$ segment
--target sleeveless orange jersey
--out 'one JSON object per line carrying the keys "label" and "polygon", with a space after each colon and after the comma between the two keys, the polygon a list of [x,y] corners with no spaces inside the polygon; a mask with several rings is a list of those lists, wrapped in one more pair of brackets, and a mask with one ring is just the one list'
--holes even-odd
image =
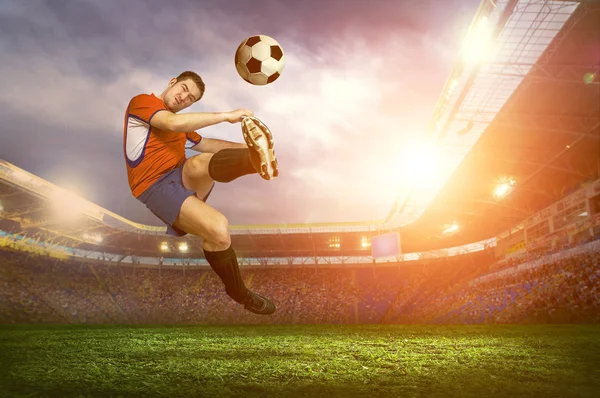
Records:
{"label": "sleeveless orange jersey", "polygon": [[167,132],[151,126],[150,121],[155,114],[160,111],[169,111],[165,106],[162,100],[153,94],[141,94],[132,98],[126,110],[124,124],[124,137],[123,146],[130,188],[134,196],[138,197],[165,173],[183,165],[186,159],[185,148],[191,148],[200,142],[201,136],[195,132]]}

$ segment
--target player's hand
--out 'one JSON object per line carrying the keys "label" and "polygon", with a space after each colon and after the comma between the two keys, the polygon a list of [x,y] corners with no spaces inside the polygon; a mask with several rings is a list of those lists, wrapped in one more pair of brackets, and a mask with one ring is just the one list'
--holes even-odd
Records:
{"label": "player's hand", "polygon": [[251,110],[245,109],[239,109],[232,111],[225,113],[226,119],[229,123],[236,123],[241,122],[242,119],[247,116],[253,116],[253,112]]}

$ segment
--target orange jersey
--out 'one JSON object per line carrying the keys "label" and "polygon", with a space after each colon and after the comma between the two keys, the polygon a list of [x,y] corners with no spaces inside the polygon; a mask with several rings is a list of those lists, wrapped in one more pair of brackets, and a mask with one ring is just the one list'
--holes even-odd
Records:
{"label": "orange jersey", "polygon": [[141,94],[132,98],[126,110],[124,124],[124,137],[123,146],[127,169],[129,185],[134,196],[138,197],[165,173],[182,165],[186,159],[185,148],[191,148],[200,142],[201,136],[195,132],[167,132],[151,126],[150,121],[155,114],[160,111],[169,111],[165,106],[162,100],[154,95]]}

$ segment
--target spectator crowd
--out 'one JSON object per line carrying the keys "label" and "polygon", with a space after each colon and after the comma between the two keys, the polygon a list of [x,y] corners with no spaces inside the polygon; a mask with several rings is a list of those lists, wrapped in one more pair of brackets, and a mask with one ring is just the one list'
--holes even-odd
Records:
{"label": "spectator crowd", "polygon": [[478,277],[490,271],[489,263],[482,266],[471,260],[460,264],[460,259],[432,264],[421,262],[356,267],[345,265],[334,267],[241,269],[247,287],[272,299],[278,310],[271,316],[259,316],[246,311],[226,295],[220,280],[210,268],[194,269],[188,267],[170,268],[162,267],[148,268],[138,265],[84,261],[78,259],[64,260],[4,248],[0,253],[0,323],[102,323],[147,324],[371,323],[557,323],[600,322],[600,253],[587,252],[532,268],[508,273],[481,281]]}

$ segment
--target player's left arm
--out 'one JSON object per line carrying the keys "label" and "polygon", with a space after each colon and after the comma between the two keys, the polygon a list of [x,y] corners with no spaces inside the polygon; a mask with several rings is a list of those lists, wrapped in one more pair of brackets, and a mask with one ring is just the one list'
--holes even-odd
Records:
{"label": "player's left arm", "polygon": [[195,151],[205,153],[215,153],[223,149],[230,148],[247,148],[247,145],[244,143],[240,143],[232,142],[224,140],[203,137],[197,144],[190,148]]}

